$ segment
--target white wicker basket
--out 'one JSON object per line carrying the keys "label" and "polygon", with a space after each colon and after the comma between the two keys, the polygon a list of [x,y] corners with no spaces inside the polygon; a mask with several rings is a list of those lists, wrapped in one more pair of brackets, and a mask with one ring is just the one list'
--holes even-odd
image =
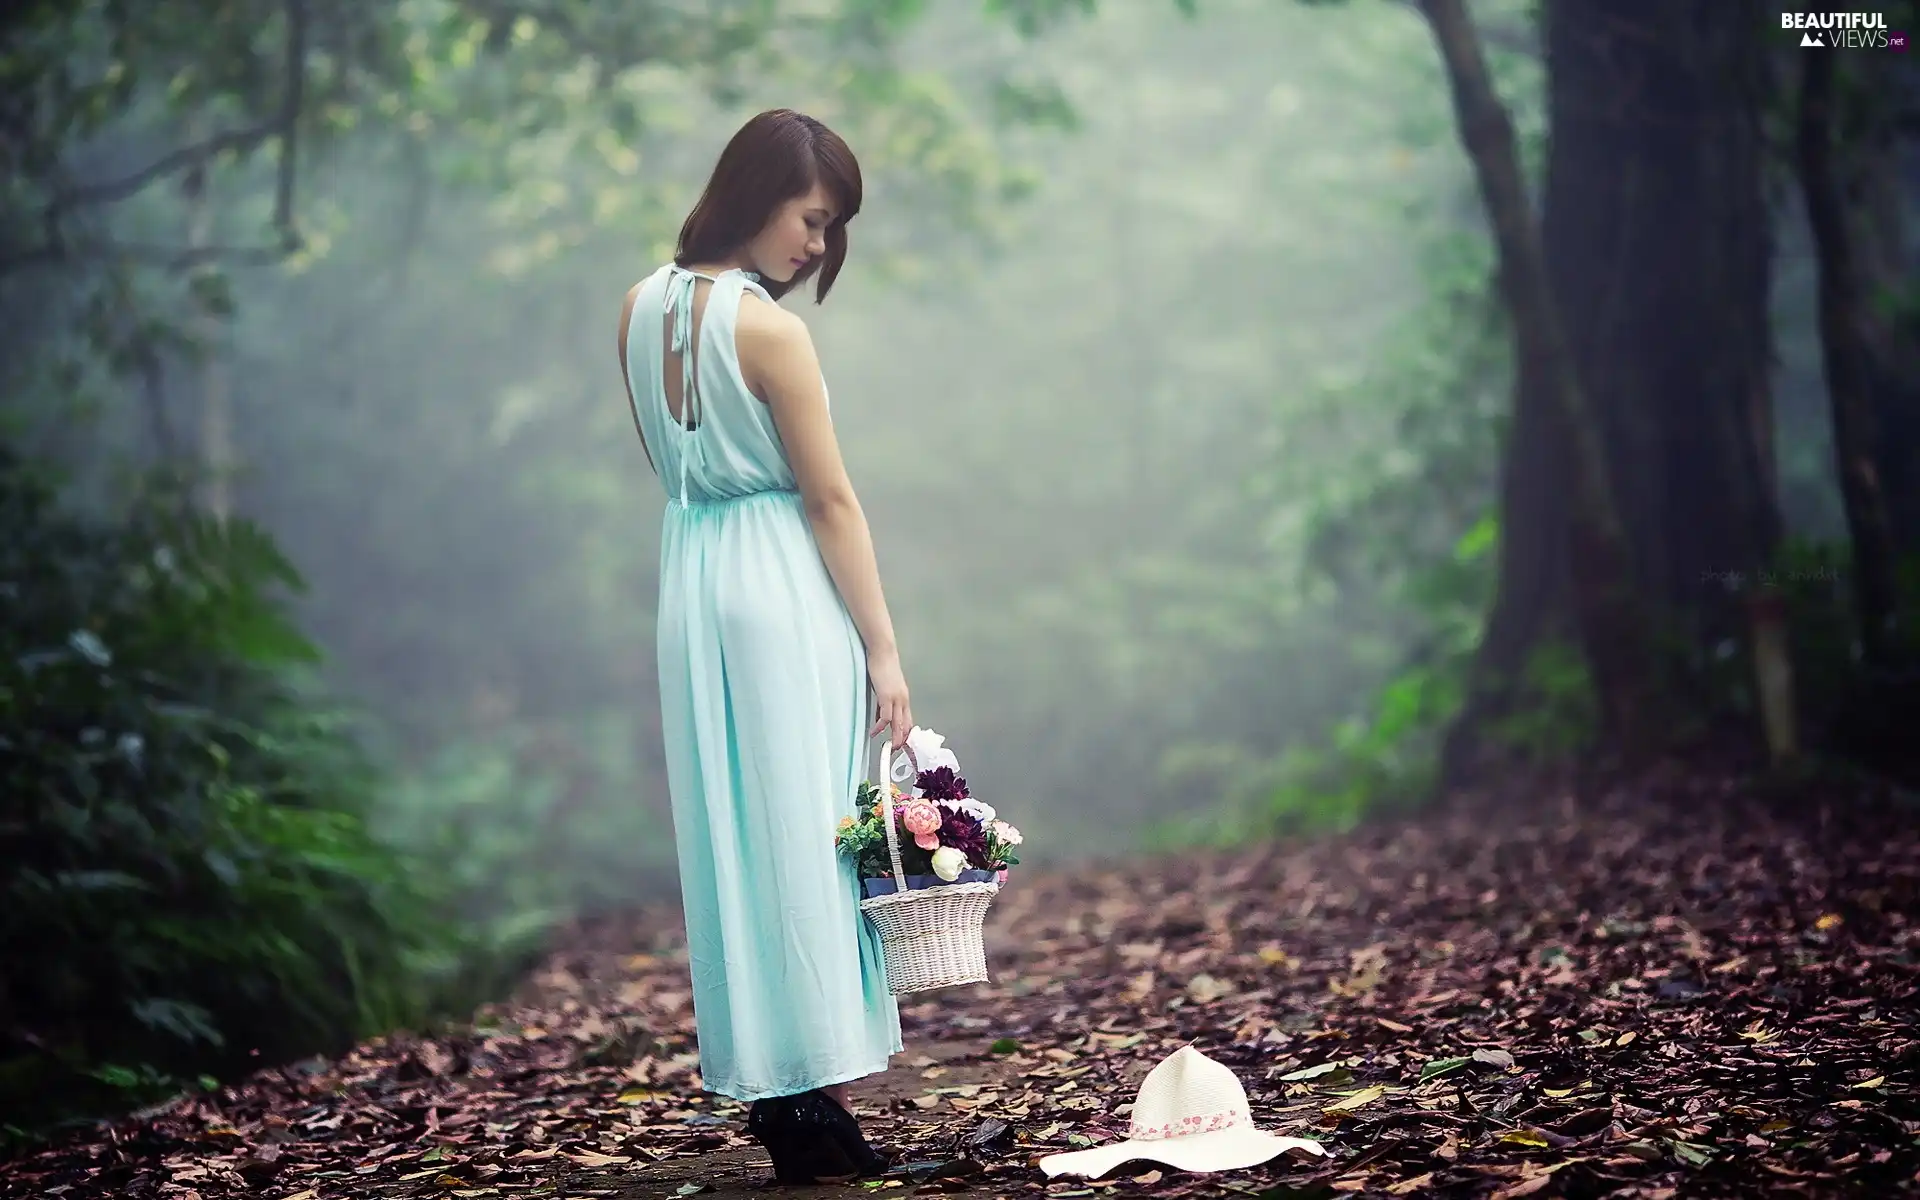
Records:
{"label": "white wicker basket", "polygon": [[[901,859],[892,798],[892,751],[890,738],[882,741],[878,777],[895,892],[861,900],[859,905],[880,936],[887,979],[891,993],[897,996],[963,984],[988,981],[983,940],[983,919],[1001,885],[996,881],[962,882],[909,890]],[[909,749],[908,758],[918,772]]]}

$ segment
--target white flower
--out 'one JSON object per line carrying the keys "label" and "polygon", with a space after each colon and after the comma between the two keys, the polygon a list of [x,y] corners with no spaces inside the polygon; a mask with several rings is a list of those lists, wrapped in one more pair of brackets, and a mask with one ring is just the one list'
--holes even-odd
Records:
{"label": "white flower", "polygon": [[968,866],[968,861],[964,852],[954,847],[943,846],[933,852],[931,856],[933,872],[944,881],[953,883]]}
{"label": "white flower", "polygon": [[1018,845],[1022,843],[1024,837],[1016,827],[1004,821],[998,819],[990,821],[991,830],[1004,845]]}
{"label": "white flower", "polygon": [[[920,771],[926,771],[945,766],[958,772],[959,766],[957,758],[952,751],[945,749],[945,737],[931,730],[916,726],[909,733],[907,745]],[[909,764],[906,768],[910,773],[914,767]]]}
{"label": "white flower", "polygon": [[974,798],[969,797],[960,799],[942,800],[936,802],[943,808],[970,815],[984,823],[996,820],[996,811],[989,805]]}

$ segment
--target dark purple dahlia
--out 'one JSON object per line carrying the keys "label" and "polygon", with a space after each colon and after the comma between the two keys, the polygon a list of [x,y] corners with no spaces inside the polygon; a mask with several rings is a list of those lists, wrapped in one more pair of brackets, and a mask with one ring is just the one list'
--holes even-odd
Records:
{"label": "dark purple dahlia", "polygon": [[943,810],[943,822],[938,834],[941,844],[959,849],[966,855],[970,866],[982,869],[988,868],[986,832],[982,824],[977,818],[962,812]]}
{"label": "dark purple dahlia", "polygon": [[967,781],[950,767],[942,766],[920,772],[917,778],[917,788],[923,797],[934,800],[955,800],[969,798]]}

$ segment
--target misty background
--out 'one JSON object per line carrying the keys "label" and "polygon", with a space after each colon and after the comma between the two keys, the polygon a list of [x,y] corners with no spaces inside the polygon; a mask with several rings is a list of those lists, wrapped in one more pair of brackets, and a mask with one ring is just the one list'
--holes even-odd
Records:
{"label": "misty background", "polygon": [[[623,292],[661,264],[727,137],[758,110],[793,106],[832,125],[860,156],[867,190],[830,303],[789,295],[819,347],[843,454],[872,526],[918,720],[946,736],[975,792],[1024,830],[1026,865],[1339,828],[1420,800],[1494,595],[1501,437],[1513,403],[1512,332],[1494,280],[1494,244],[1430,27],[1413,5],[1035,0],[677,4],[161,0],[129,11],[49,2],[5,18],[9,179],[0,249],[0,365],[10,470],[51,482],[6,501],[22,537],[8,570],[46,584],[38,628],[128,720],[45,727],[85,761],[44,779],[134,780],[114,822],[36,776],[55,826],[171,864],[228,927],[204,937],[346,990],[310,1023],[331,1036],[497,987],[555,920],[676,896],[652,649],[662,491],[635,439],[613,347]],[[1772,211],[1771,396],[1778,510],[1793,541],[1844,538],[1815,314],[1817,266],[1799,203],[1783,190]],[[1543,169],[1547,87],[1535,5],[1489,0],[1470,5],[1530,179]],[[223,1020],[209,1000],[161,999],[140,1020],[190,1043]],[[57,876],[87,904],[139,905],[132,868]],[[1521,731],[1534,752],[1578,748],[1590,732],[1577,704]],[[299,869],[201,838],[203,820],[293,853]],[[117,663],[178,685],[163,701],[112,682]],[[59,923],[23,932],[58,960]],[[358,960],[367,929],[393,944]]]}
{"label": "misty background", "polygon": [[[1471,179],[1454,138],[1429,34],[1411,9],[1325,10],[1250,2],[1210,4],[1198,20],[1167,4],[1115,5],[1031,37],[967,4],[934,5],[898,39],[905,102],[835,92],[831,63],[796,62],[716,103],[696,72],[650,63],[620,85],[635,114],[622,135],[598,103],[563,104],[537,135],[469,134],[450,113],[336,137],[309,155],[296,185],[305,248],[283,265],[229,267],[232,315],[216,333],[217,365],[169,362],[155,403],[176,449],[206,439],[199,417],[211,386],[228,411],[229,504],[270,531],[310,585],[298,610],[342,696],[363,709],[405,773],[381,814],[397,837],[456,808],[613,901],[670,886],[671,853],[651,651],[662,494],[633,436],[611,343],[622,292],[663,261],[724,140],[754,111],[785,104],[817,115],[849,137],[868,179],[848,266],[827,305],[788,297],[812,328],[834,399],[835,427],[873,528],[920,721],[947,735],[972,783],[1028,833],[1029,862],[1126,849],[1364,703],[1411,637],[1388,586],[1336,587],[1302,569],[1315,522],[1417,472],[1418,449],[1391,444],[1418,391],[1453,384],[1449,434],[1487,449],[1502,390],[1497,363],[1461,375],[1474,315],[1435,312],[1436,293],[1485,268]],[[238,242],[255,232],[274,167],[265,161],[210,173],[206,239]],[[1457,538],[1487,503],[1492,460],[1417,501],[1422,538]],[[61,436],[138,458],[152,451],[157,413],[127,404]],[[139,205],[158,233],[192,213],[159,188]],[[1538,108],[1536,64],[1503,61],[1522,111]],[[101,149],[96,171],[158,148],[133,141]]]}

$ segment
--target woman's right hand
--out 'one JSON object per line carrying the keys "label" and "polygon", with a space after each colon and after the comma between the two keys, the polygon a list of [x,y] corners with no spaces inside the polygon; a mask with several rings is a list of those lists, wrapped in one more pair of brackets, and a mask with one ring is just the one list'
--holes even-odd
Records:
{"label": "woman's right hand", "polygon": [[904,746],[913,727],[908,691],[897,650],[868,656],[869,678],[875,702],[875,720],[867,736],[872,737],[884,729],[891,728],[890,738],[894,751]]}

